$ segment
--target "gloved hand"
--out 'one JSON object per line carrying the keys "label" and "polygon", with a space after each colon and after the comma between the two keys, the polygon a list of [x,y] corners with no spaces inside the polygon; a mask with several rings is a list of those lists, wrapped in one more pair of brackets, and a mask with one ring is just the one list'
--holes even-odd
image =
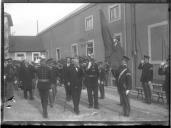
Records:
{"label": "gloved hand", "polygon": [[126,90],[126,95],[128,95],[130,91],[131,90]]}
{"label": "gloved hand", "polygon": [[70,82],[68,82],[67,84],[69,87],[70,83]]}
{"label": "gloved hand", "polygon": [[100,84],[100,80],[98,80],[98,84]]}

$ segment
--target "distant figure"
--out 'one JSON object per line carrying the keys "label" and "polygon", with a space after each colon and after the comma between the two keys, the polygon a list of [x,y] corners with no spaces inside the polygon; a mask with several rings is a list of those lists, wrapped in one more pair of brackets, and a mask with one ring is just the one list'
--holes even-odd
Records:
{"label": "distant figure", "polygon": [[150,57],[146,55],[144,55],[144,60],[141,60],[141,62],[138,67],[139,70],[142,70],[142,73],[140,81],[142,82],[142,86],[144,91],[145,97],[145,103],[150,104],[151,104],[151,97],[152,95],[150,86],[153,79],[153,65],[149,63],[149,59]]}
{"label": "distant figure", "polygon": [[79,64],[79,60],[76,56],[73,60],[73,65],[72,63],[70,69],[69,73],[71,85],[71,94],[74,107],[74,111],[77,115],[78,114],[80,113],[79,108],[80,97],[82,88],[82,81],[83,75],[83,71],[80,66]]}
{"label": "distant figure", "polygon": [[170,56],[169,56],[166,62],[167,63],[161,63],[161,64],[158,70],[159,75],[165,75],[165,81],[163,86],[164,88],[165,93],[166,91],[167,106],[168,105],[167,109],[169,106],[169,102],[170,104],[169,100],[169,96],[170,92],[169,88],[170,84],[169,82],[170,78],[169,76],[170,72],[170,67],[169,63],[170,59]]}

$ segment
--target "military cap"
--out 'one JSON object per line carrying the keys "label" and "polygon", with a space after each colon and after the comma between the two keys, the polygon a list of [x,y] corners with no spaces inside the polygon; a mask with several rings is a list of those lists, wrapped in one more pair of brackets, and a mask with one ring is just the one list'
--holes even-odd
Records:
{"label": "military cap", "polygon": [[148,55],[144,55],[144,59],[145,58],[149,59],[150,57]]}
{"label": "military cap", "polygon": [[129,57],[125,56],[124,55],[122,59],[126,61],[129,61],[131,59]]}

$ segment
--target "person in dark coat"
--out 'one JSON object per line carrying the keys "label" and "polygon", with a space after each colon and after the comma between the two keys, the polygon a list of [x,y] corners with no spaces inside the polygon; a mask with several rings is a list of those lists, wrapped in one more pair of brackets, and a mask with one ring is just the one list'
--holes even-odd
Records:
{"label": "person in dark coat", "polygon": [[140,81],[142,82],[142,86],[144,91],[145,97],[145,103],[151,104],[151,97],[152,95],[150,85],[151,87],[151,83],[153,79],[153,65],[149,63],[149,59],[150,57],[146,55],[144,55],[144,60],[142,60],[138,67],[139,70],[142,70],[142,73]]}
{"label": "person in dark coat", "polygon": [[169,82],[170,76],[169,78],[170,72],[170,67],[169,63],[170,59],[170,56],[169,56],[166,63],[162,63],[159,68],[158,70],[158,74],[161,75],[165,75],[165,81],[163,85],[164,90],[166,93],[167,104],[169,107],[169,102],[170,104],[169,100],[169,96],[170,92],[169,88],[170,84]]}
{"label": "person in dark coat", "polygon": [[34,77],[34,70],[32,66],[27,62],[25,61],[22,66],[20,70],[20,80],[22,81],[24,94],[24,98],[27,99],[28,95],[27,96],[27,92],[29,92],[30,98],[31,100],[35,99],[33,97],[33,91],[32,93],[33,89],[32,91],[33,88],[32,81]]}
{"label": "person in dark coat", "polygon": [[100,99],[104,99],[105,95],[104,85],[105,83],[105,70],[101,62],[99,65],[99,78],[98,82],[100,93]]}
{"label": "person in dark coat", "polygon": [[99,73],[97,64],[95,63],[93,57],[89,56],[89,60],[88,65],[85,72],[86,76],[86,84],[88,96],[89,106],[89,108],[92,108],[93,106],[93,104],[95,109],[99,109],[98,98],[98,81]]}
{"label": "person in dark coat", "polygon": [[70,69],[69,74],[71,85],[71,94],[74,107],[74,111],[77,115],[78,114],[80,113],[79,108],[80,97],[82,88],[82,84],[83,72],[79,64],[79,60],[76,56],[73,60],[73,65],[72,63]]}
{"label": "person in dark coat", "polygon": [[125,116],[129,116],[130,114],[130,110],[131,110],[130,106],[129,97],[129,93],[132,88],[132,82],[131,73],[128,67],[128,63],[129,59],[127,56],[123,56],[122,63],[120,67],[119,67],[117,71],[119,71],[115,74],[118,74],[116,78],[117,85],[118,87],[119,93],[123,108],[123,115]]}
{"label": "person in dark coat", "polygon": [[63,80],[64,78],[64,83],[66,95],[66,100],[69,101],[71,100],[71,93],[70,80],[69,73],[71,62],[71,58],[67,58],[67,63],[68,64],[64,65],[63,70],[63,78],[64,76]]}
{"label": "person in dark coat", "polygon": [[37,88],[38,88],[41,100],[41,102],[43,110],[43,116],[44,118],[48,118],[47,105],[48,107],[48,101],[50,86],[52,76],[51,75],[51,71],[47,65],[46,64],[46,60],[44,56],[41,57],[40,65],[38,68],[37,66],[36,73],[38,80]]}

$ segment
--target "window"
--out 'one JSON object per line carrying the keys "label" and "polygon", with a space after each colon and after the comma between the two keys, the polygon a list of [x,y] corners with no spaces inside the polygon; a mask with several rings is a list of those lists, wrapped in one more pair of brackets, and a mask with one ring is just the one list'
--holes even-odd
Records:
{"label": "window", "polygon": [[72,57],[78,56],[78,44],[72,44],[71,49]]}
{"label": "window", "polygon": [[121,9],[120,4],[116,4],[109,7],[109,22],[113,22],[121,19]]}
{"label": "window", "polygon": [[58,48],[56,48],[56,59],[59,60],[61,59],[60,49]]}
{"label": "window", "polygon": [[40,52],[32,52],[32,61],[36,61],[39,57],[40,56]]}
{"label": "window", "polygon": [[87,31],[93,29],[93,16],[92,15],[85,18],[85,30]]}
{"label": "window", "polygon": [[86,47],[87,45],[86,50],[86,55],[90,54],[94,56],[94,40],[90,40],[89,42],[88,40]]}
{"label": "window", "polygon": [[113,39],[117,39],[118,41],[119,44],[120,42],[120,46],[123,47],[122,37],[122,33],[114,33]]}
{"label": "window", "polygon": [[15,53],[15,59],[18,60],[22,60],[26,59],[26,53],[22,52],[18,52],[20,53]]}

